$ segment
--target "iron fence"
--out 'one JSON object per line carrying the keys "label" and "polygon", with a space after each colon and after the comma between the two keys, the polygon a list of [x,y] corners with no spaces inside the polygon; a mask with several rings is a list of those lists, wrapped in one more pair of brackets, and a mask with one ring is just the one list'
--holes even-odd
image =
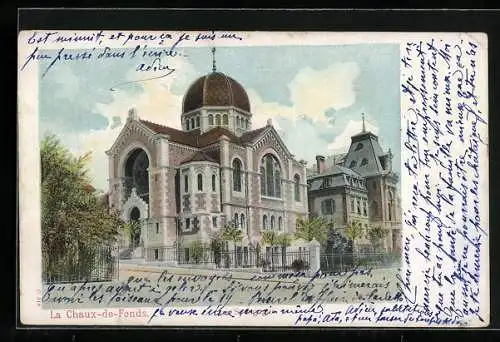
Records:
{"label": "iron fence", "polygon": [[381,253],[367,252],[352,252],[348,253],[323,253],[320,258],[320,267],[323,272],[344,272],[352,269],[356,266],[371,268],[378,268],[393,267],[399,264],[401,257],[401,253],[387,253],[379,252]]}
{"label": "iron fence", "polygon": [[119,265],[118,264],[118,248],[111,246],[100,246],[93,248],[86,248],[79,251],[73,255],[69,255],[63,260],[58,260],[57,265],[55,261],[50,262],[45,259],[42,277],[43,284],[54,283],[83,282],[87,281],[92,282],[110,281],[118,278]]}
{"label": "iron fence", "polygon": [[180,265],[188,265],[192,266],[197,265],[224,269],[237,268],[259,268],[266,272],[302,271],[309,268],[309,252],[305,251],[297,252],[278,247],[262,250],[249,247],[244,247],[238,246],[232,250],[215,250],[208,248],[182,248],[178,249],[166,247],[154,252],[154,256],[153,261],[174,262]]}

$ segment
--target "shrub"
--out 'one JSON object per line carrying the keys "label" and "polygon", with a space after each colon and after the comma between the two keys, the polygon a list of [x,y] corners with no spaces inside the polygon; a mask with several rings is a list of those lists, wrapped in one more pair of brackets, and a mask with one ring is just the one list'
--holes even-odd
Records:
{"label": "shrub", "polygon": [[300,259],[297,259],[292,262],[292,269],[297,272],[303,270],[307,268],[307,264],[304,260]]}

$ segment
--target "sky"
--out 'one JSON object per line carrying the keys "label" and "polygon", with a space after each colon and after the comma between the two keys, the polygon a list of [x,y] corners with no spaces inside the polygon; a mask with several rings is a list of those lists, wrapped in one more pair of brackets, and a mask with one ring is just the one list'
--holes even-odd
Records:
{"label": "sky", "polygon": [[[365,112],[366,128],[378,135],[382,148],[393,152],[395,172],[400,173],[400,137],[399,44],[363,44],[358,45],[309,46],[218,47],[216,53],[217,70],[237,80],[246,90],[250,100],[253,129],[261,127],[270,119],[291,152],[298,160],[304,159],[309,167],[314,166],[316,155],[328,155],[347,152],[351,136],[360,132],[362,128],[361,114]],[[129,109],[135,107],[140,118],[179,129],[183,95],[193,81],[212,70],[212,54],[208,47],[182,48],[183,57],[169,59],[168,65],[176,71],[167,77],[140,82],[129,82],[138,80],[137,60],[122,59],[91,61],[75,61],[55,64],[46,75],[41,77],[47,62],[41,61],[39,67],[39,121],[40,139],[47,134],[54,134],[76,155],[91,151],[92,158],[89,164],[89,173],[94,187],[107,192],[108,161],[105,151],[109,149],[125,124]]]}

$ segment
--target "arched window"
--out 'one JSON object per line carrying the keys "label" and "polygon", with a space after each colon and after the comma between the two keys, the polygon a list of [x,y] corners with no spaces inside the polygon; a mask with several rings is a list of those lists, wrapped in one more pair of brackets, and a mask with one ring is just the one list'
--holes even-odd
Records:
{"label": "arched window", "polygon": [[280,217],[282,216],[278,217],[278,230],[281,231],[282,229],[282,217]]}
{"label": "arched window", "polygon": [[267,228],[267,215],[264,215],[263,218],[263,225],[262,223],[263,230],[266,230]]}
{"label": "arched window", "polygon": [[297,173],[294,177],[294,195],[295,201],[300,201],[300,177]]}
{"label": "arched window", "polygon": [[229,115],[225,114],[223,116],[223,125],[228,125],[228,116]]}
{"label": "arched window", "polygon": [[363,148],[363,144],[362,143],[358,143],[355,149],[355,151],[358,151],[362,149]]}
{"label": "arched window", "polygon": [[245,218],[244,214],[241,214],[240,217],[240,227],[243,229],[245,226]]}
{"label": "arched window", "polygon": [[249,127],[249,120],[247,119],[245,119],[245,128],[248,129]]}
{"label": "arched window", "polygon": [[364,166],[368,164],[368,159],[367,158],[363,158],[361,162],[360,166]]}
{"label": "arched window", "polygon": [[389,195],[388,210],[388,220],[391,221],[392,219],[393,202],[393,196],[391,191],[389,191]]}
{"label": "arched window", "polygon": [[242,185],[241,182],[241,162],[240,160],[236,158],[233,162],[233,190],[236,191],[241,192]]}
{"label": "arched window", "polygon": [[238,213],[235,213],[234,216],[234,223],[235,227],[237,227],[238,229],[239,225],[239,217]]}
{"label": "arched window", "polygon": [[350,164],[349,168],[351,168],[355,167],[357,163],[356,160],[352,160]]}
{"label": "arched window", "polygon": [[260,172],[261,170],[261,194],[265,196],[276,197],[281,198],[281,169],[278,160],[271,154],[267,154],[262,158],[261,163]]}
{"label": "arched window", "polygon": [[240,118],[238,115],[236,118],[236,126],[239,127],[240,127]]}
{"label": "arched window", "polygon": [[197,177],[197,187],[198,191],[203,191],[203,178],[202,174],[198,174]]}
{"label": "arched window", "polygon": [[372,209],[371,211],[373,216],[378,216],[378,203],[375,201],[373,201],[372,205]]}
{"label": "arched window", "polygon": [[217,126],[220,126],[221,124],[221,118],[219,114],[217,114],[216,117],[215,122]]}
{"label": "arched window", "polygon": [[215,192],[216,192],[216,175],[212,175],[212,191]]}
{"label": "arched window", "polygon": [[275,224],[275,217],[273,216],[271,216],[270,224],[271,230],[274,230]]}
{"label": "arched window", "polygon": [[208,119],[209,125],[213,125],[214,123],[214,118],[212,114],[211,113],[208,117]]}
{"label": "arched window", "polygon": [[190,130],[190,121],[188,118],[186,121],[186,130]]}
{"label": "arched window", "polygon": [[200,118],[198,115],[196,118],[196,127],[200,127]]}
{"label": "arched window", "polygon": [[188,175],[185,175],[184,178],[184,192],[186,192],[186,194],[189,190],[189,179]]}
{"label": "arched window", "polygon": [[194,118],[191,118],[191,128],[194,129],[195,127],[195,123]]}

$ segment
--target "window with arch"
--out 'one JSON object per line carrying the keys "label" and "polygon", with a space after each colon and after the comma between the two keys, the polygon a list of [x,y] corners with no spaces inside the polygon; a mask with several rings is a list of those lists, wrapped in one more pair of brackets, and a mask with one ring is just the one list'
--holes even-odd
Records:
{"label": "window with arch", "polygon": [[294,177],[294,196],[296,202],[300,201],[300,177],[297,173]]}
{"label": "window with arch", "polygon": [[274,155],[270,154],[266,154],[261,161],[261,189],[262,195],[267,196],[281,198],[281,170],[280,165],[277,159]]}
{"label": "window with arch", "polygon": [[275,226],[275,216],[273,216],[275,215],[271,216],[270,225],[271,230],[274,230]]}
{"label": "window with arch", "polygon": [[212,114],[208,115],[208,121],[209,125],[213,125],[214,123],[214,118]]}
{"label": "window with arch", "polygon": [[239,217],[238,213],[235,213],[234,216],[234,224],[236,228],[239,228]]}
{"label": "window with arch", "polygon": [[203,178],[202,174],[198,174],[197,177],[197,187],[198,191],[203,191]]}
{"label": "window with arch", "polygon": [[282,217],[280,217],[282,216],[278,217],[278,230],[281,231],[282,229]]}
{"label": "window with arch", "polygon": [[262,224],[263,230],[266,230],[267,228],[267,215],[263,215],[263,219]]}
{"label": "window with arch", "polygon": [[356,160],[352,160],[349,167],[350,168],[356,167],[357,163]]}
{"label": "window with arch", "polygon": [[215,118],[215,124],[218,126],[222,125],[221,124],[221,117],[218,113]]}
{"label": "window with arch", "polygon": [[241,214],[240,217],[240,227],[243,228],[245,227],[245,218],[244,214]]}
{"label": "window with arch", "polygon": [[223,116],[223,125],[228,125],[228,116],[229,115],[225,114]]}
{"label": "window with arch", "polygon": [[198,115],[196,118],[196,127],[200,127],[200,118]]}
{"label": "window with arch", "polygon": [[388,220],[390,221],[392,220],[393,200],[393,195],[391,191],[388,192],[389,197],[388,208]]}
{"label": "window with arch", "polygon": [[375,201],[373,201],[372,205],[372,209],[371,211],[373,216],[377,216],[378,214],[378,203]]}
{"label": "window with arch", "polygon": [[245,119],[245,128],[248,129],[249,127],[249,120],[247,119]]}
{"label": "window with arch", "polygon": [[236,126],[239,127],[240,127],[240,118],[238,115],[236,118]]}
{"label": "window with arch", "polygon": [[362,149],[363,147],[363,143],[358,143],[355,149],[355,151],[358,151]]}
{"label": "window with arch", "polygon": [[212,192],[216,192],[216,175],[212,175]]}
{"label": "window with arch", "polygon": [[361,162],[360,166],[364,166],[368,164],[368,159],[367,158],[363,158]]}
{"label": "window with arch", "polygon": [[241,172],[242,164],[240,160],[236,158],[236,159],[233,160],[233,190],[236,191],[240,192],[242,191]]}
{"label": "window with arch", "polygon": [[191,128],[194,129],[195,127],[195,123],[194,118],[191,118]]}
{"label": "window with arch", "polygon": [[185,175],[184,178],[184,192],[186,192],[186,194],[189,190],[189,179],[188,175]]}
{"label": "window with arch", "polygon": [[188,118],[186,121],[186,130],[190,130],[190,121]]}

